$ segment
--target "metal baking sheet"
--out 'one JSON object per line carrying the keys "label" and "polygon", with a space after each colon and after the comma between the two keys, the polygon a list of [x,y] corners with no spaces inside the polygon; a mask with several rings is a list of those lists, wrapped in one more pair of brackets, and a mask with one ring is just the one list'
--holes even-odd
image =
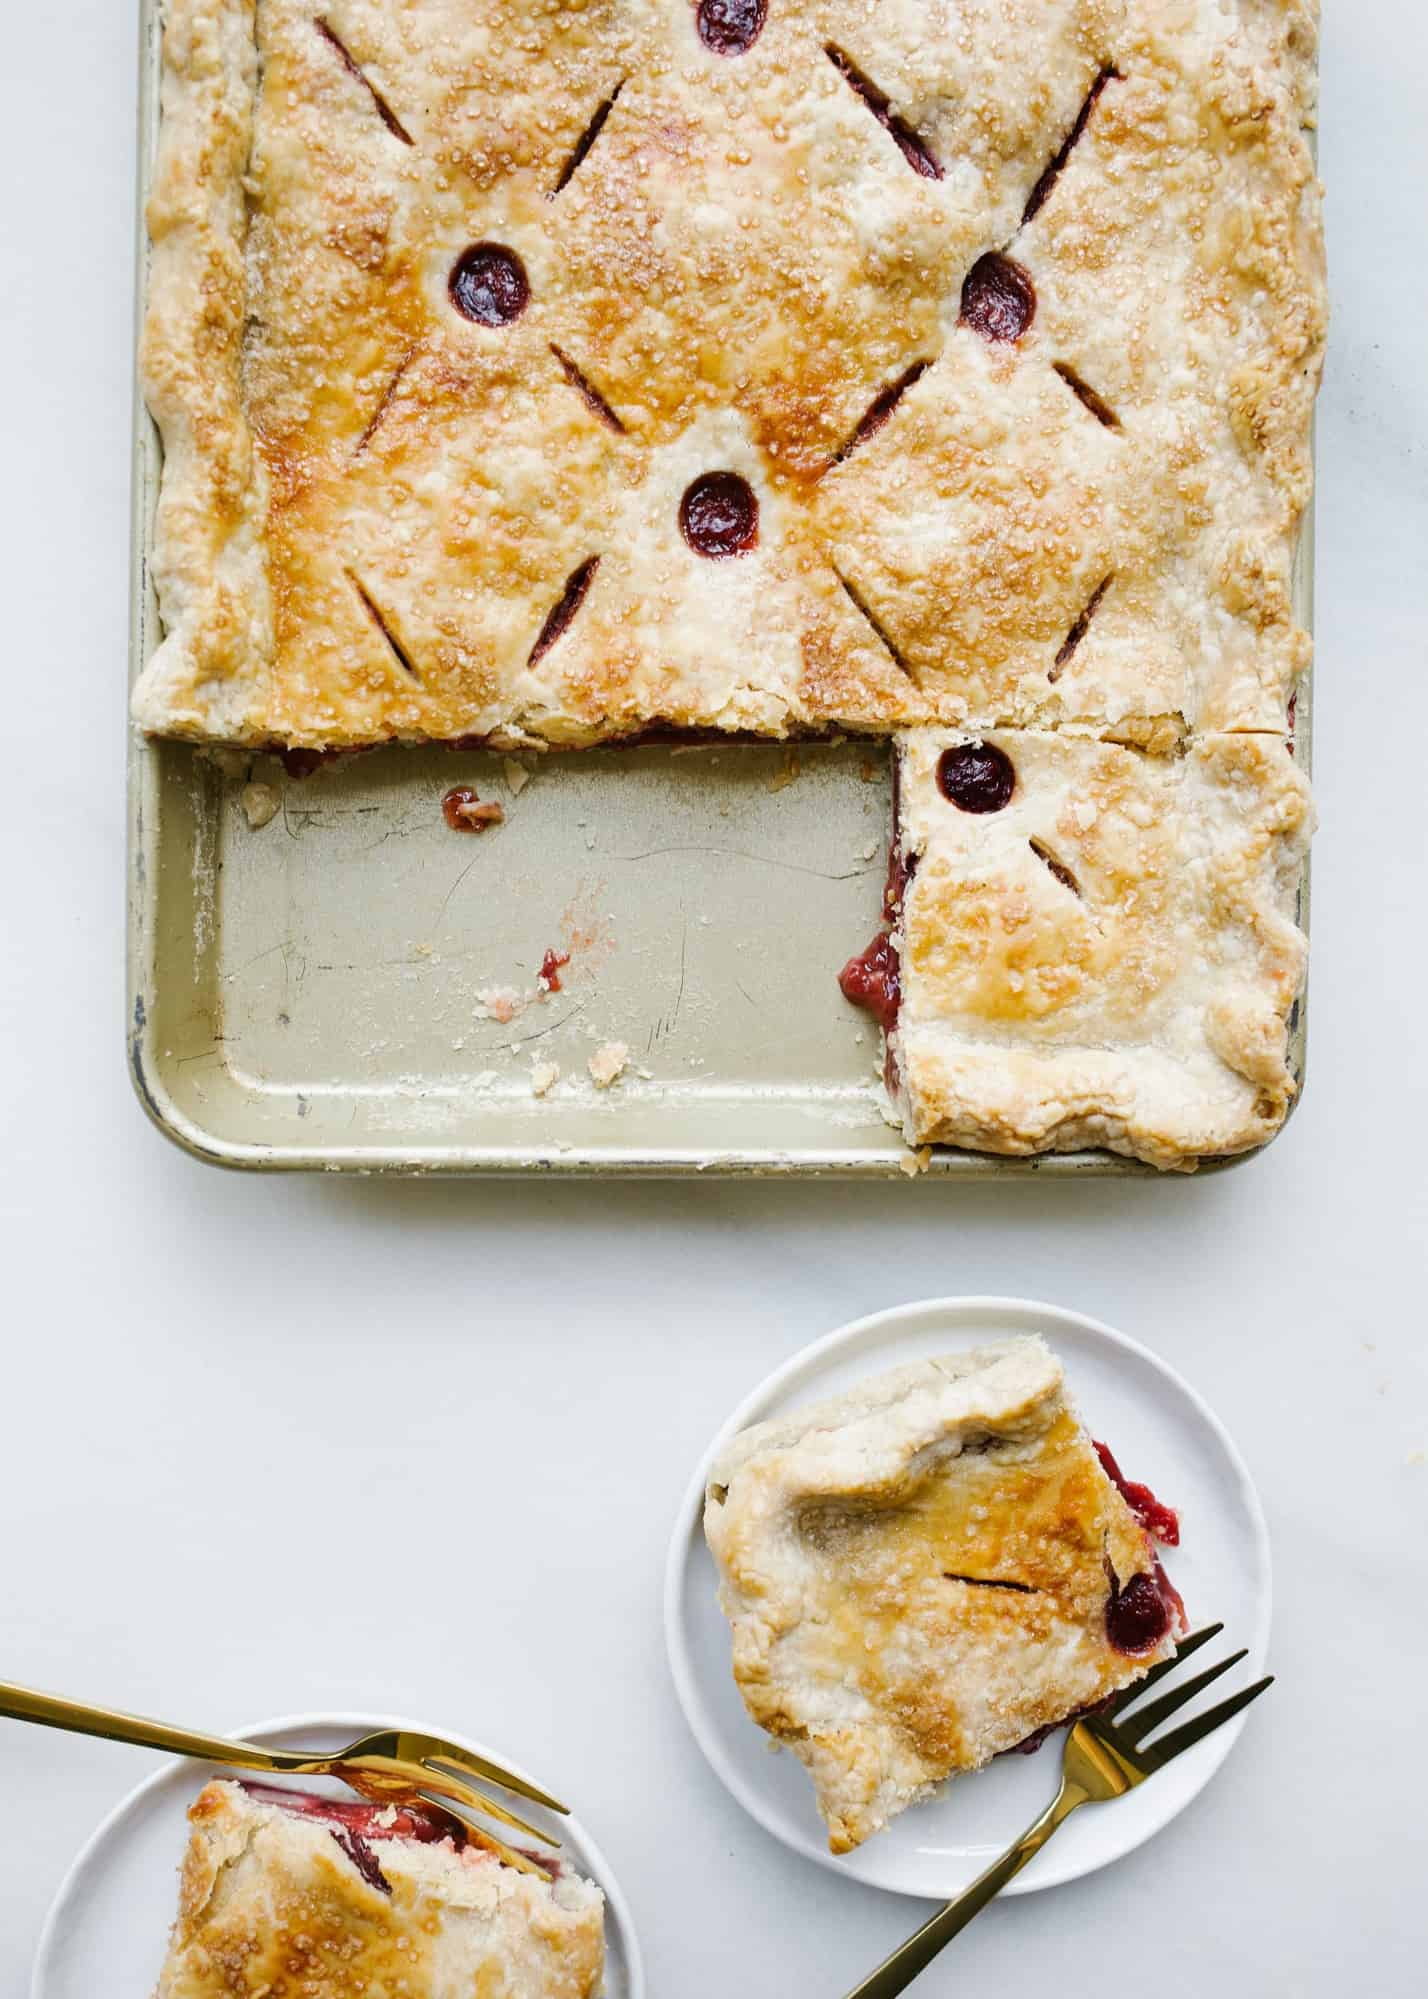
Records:
{"label": "metal baking sheet", "polygon": [[[839,996],[835,973],[878,925],[890,814],[888,749],[863,743],[622,749],[523,757],[396,747],[333,763],[297,782],[272,759],[212,755],[130,734],[129,1045],[137,1093],[161,1129],[201,1158],[230,1166],[394,1173],[747,1174],[898,1176],[917,1165],[879,1110],[877,1031]],[[140,399],[136,405],[132,668],[137,673],[161,635],[146,559],[161,460],[157,437]],[[1103,1152],[1017,1160],[936,1148],[922,1170],[963,1177],[1146,1175],[1154,1170]],[[146,194],[157,132],[160,35],[158,0],[144,0],[139,192]],[[457,783],[506,806],[507,823],[478,837],[449,831],[439,801]],[[587,1064],[610,1041],[627,1045],[630,1067],[612,1089],[596,1088]],[[279,794],[277,816],[253,828],[241,797],[250,775]],[[1299,614],[1309,622],[1312,523],[1306,522],[1295,584]],[[547,949],[571,954],[558,993],[539,994],[536,977]],[[1308,768],[1308,687],[1299,695],[1295,755]],[[562,1079],[542,1097],[531,1086],[536,1063],[558,1063]],[[1304,1075],[1305,1005],[1293,1022],[1293,1068]],[[141,227],[139,303],[148,260]]]}

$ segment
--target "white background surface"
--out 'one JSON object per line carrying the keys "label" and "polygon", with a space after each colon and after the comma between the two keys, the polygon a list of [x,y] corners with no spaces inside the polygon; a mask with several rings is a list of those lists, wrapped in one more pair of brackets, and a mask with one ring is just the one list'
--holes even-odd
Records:
{"label": "white background surface", "polygon": [[[1217,1407],[1251,1461],[1276,1535],[1278,1687],[1215,1785],[1172,1829],[1110,1874],[989,1911],[926,1982],[928,1992],[1058,1990],[1072,1961],[1095,1983],[1238,1998],[1421,1991],[1424,1958],[1425,1526],[1424,830],[1428,569],[1428,27],[1417,3],[1330,7],[1322,130],[1337,322],[1320,424],[1318,785],[1310,1089],[1283,1142],[1244,1171],[1191,1184],[852,1188],[390,1186],[223,1178],[174,1152],[145,1125],[124,1077],[122,779],[135,33],[133,0],[21,6],[6,7],[0,279],[7,752],[0,1214],[6,1306],[0,1398],[0,1674],[221,1727],[254,1712],[358,1705],[407,1710],[499,1742],[574,1799],[635,1901],[657,1999],[833,1999],[907,1929],[914,1908],[784,1855],[725,1796],[684,1731],[665,1674],[659,1624],[660,1557],[689,1465],[729,1407],[781,1357],[847,1318],[900,1299],[961,1290],[1043,1295],[1101,1316],[1162,1350]],[[44,1907],[74,1849],[147,1759],[0,1722],[0,1994],[19,1999]]]}

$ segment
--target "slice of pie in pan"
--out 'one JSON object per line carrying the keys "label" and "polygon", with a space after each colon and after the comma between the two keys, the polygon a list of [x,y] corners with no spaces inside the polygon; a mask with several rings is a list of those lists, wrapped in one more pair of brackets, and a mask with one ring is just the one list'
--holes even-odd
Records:
{"label": "slice of pie in pan", "polygon": [[[755,1426],[733,1439],[710,1471],[704,1528],[720,1574],[720,1599],[732,1629],[734,1675],[752,1718],[808,1765],[834,1853],[848,1852],[941,1785],[1107,1698],[1171,1653],[1183,1609],[1157,1558],[1154,1541],[1069,1405],[1060,1362],[1039,1338],[1025,1338],[902,1367],[829,1402]],[[1164,1509],[1146,1515],[1168,1539],[1178,1531]]]}
{"label": "slice of pie in pan", "polygon": [[475,1843],[460,1844],[465,1829],[442,1813],[417,1807],[370,1805],[221,1780],[207,1784],[189,1813],[193,1831],[182,1869],[179,1913],[155,1999],[416,1999],[468,1999],[488,1993],[501,1999],[591,1999],[603,1989],[603,1899],[598,1889],[552,1860],[547,1871],[521,1873]]}
{"label": "slice of pie in pan", "polygon": [[937,1143],[1015,1155],[1099,1145],[1172,1170],[1248,1149],[1269,1139],[1284,1121],[1296,1087],[1287,1060],[1288,1023],[1303,982],[1307,946],[1295,910],[1313,814],[1306,782],[1282,740],[1271,735],[1208,735],[1169,757],[1064,733],[1001,730],[982,734],[929,730],[908,733],[899,746],[895,864],[888,899],[889,930],[843,974],[844,992],[872,1006],[888,1033],[887,1082],[908,1143]]}

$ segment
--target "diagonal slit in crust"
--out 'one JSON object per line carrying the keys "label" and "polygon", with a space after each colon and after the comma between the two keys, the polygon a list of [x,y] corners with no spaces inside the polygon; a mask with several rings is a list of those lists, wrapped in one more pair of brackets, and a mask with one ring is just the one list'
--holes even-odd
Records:
{"label": "diagonal slit in crust", "polygon": [[1054,663],[1048,674],[1048,680],[1054,682],[1058,679],[1085,637],[1093,618],[1112,582],[1112,576],[1107,575],[1096,587],[1082,612],[1076,618],[1056,655]]}
{"label": "diagonal slit in crust", "polygon": [[951,1572],[944,1572],[944,1579],[959,1582],[978,1587],[1028,1594],[1039,1594],[1034,1585],[1015,1580],[980,1577]]}
{"label": "diagonal slit in crust", "polygon": [[528,656],[527,666],[534,666],[561,638],[574,620],[589,590],[600,564],[600,555],[594,555],[582,562],[566,581],[562,594],[547,616]]}
{"label": "diagonal slit in crust", "polygon": [[387,129],[404,144],[411,147],[415,142],[383,95],[351,54],[347,47],[324,16],[313,21],[317,32],[335,52],[347,71],[367,89]]}
{"label": "diagonal slit in crust", "polygon": [[830,466],[839,464],[885,425],[903,396],[921,377],[931,365],[930,359],[920,359],[914,363],[895,380],[878,393],[848,438],[830,462]]}
{"label": "diagonal slit in crust", "polygon": [[1079,883],[1072,870],[1059,860],[1048,846],[1036,837],[1029,839],[1030,849],[1061,885],[1080,898],[1082,893]]}
{"label": "diagonal slit in crust", "polygon": [[359,456],[365,451],[386,417],[404,378],[416,357],[418,349],[414,347],[403,359],[389,382],[355,448],[354,456]]}
{"label": "diagonal slit in crust", "polygon": [[572,150],[552,190],[552,198],[562,192],[568,185],[596,142],[624,86],[623,78],[599,105]]}
{"label": "diagonal slit in crust", "polygon": [[879,619],[847,577],[834,564],[834,572],[850,601],[867,623],[876,637],[900,670],[915,683],[916,677],[910,665]]}
{"label": "diagonal slit in crust", "polygon": [[1023,213],[1022,226],[1031,221],[1048,199],[1074,148],[1082,136],[1096,103],[1110,80],[1120,80],[1120,72],[1111,65],[1106,65],[1095,79],[1068,134],[1034,186]]}
{"label": "diagonal slit in crust", "polygon": [[421,676],[411,656],[362,582],[352,570],[348,569],[346,574],[369,616],[402,668],[414,679],[420,680]]}
{"label": "diagonal slit in crust", "polygon": [[944,170],[926,143],[905,119],[893,110],[890,98],[875,85],[836,44],[825,44],[825,54],[877,120],[888,132],[914,170],[925,179],[940,180],[944,177]]}
{"label": "diagonal slit in crust", "polygon": [[577,391],[588,405],[611,430],[621,435],[626,434],[626,426],[614,409],[578,366],[555,343],[550,343],[550,351],[559,364],[567,380]]}
{"label": "diagonal slit in crust", "polygon": [[1120,420],[1114,409],[1093,389],[1089,386],[1069,364],[1057,362],[1053,364],[1054,371],[1090,413],[1104,426],[1115,431],[1121,428]]}

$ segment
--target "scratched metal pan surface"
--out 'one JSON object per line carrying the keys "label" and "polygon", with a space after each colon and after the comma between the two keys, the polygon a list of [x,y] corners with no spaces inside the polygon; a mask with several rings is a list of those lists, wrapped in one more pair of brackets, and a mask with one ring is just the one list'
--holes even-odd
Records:
{"label": "scratched metal pan surface", "polygon": [[[864,744],[624,749],[522,759],[435,749],[383,749],[289,781],[276,762],[213,757],[131,733],[129,1047],[136,1090],[160,1128],[202,1159],[231,1166],[387,1173],[897,1176],[913,1162],[880,1110],[876,1030],[840,998],[834,974],[878,925],[890,814],[888,751]],[[146,561],[161,459],[155,432],[137,403],[132,670],[147,660],[161,634]],[[1018,1160],[935,1149],[925,1172],[956,1177],[1135,1175],[1151,1170],[1101,1151]],[[146,194],[158,121],[159,6],[144,0],[139,192]],[[457,783],[505,806],[506,824],[479,837],[448,831],[439,801]],[[627,1046],[630,1066],[613,1088],[597,1088],[588,1064],[610,1042]],[[276,794],[276,816],[255,828],[242,801],[249,780]],[[1306,523],[1296,583],[1300,615],[1309,620],[1311,527]],[[557,992],[540,993],[538,973],[547,952],[570,955]],[[1308,688],[1299,698],[1296,755],[1308,767]],[[1293,1030],[1293,1066],[1302,1079],[1306,1009],[1301,1001]]]}

